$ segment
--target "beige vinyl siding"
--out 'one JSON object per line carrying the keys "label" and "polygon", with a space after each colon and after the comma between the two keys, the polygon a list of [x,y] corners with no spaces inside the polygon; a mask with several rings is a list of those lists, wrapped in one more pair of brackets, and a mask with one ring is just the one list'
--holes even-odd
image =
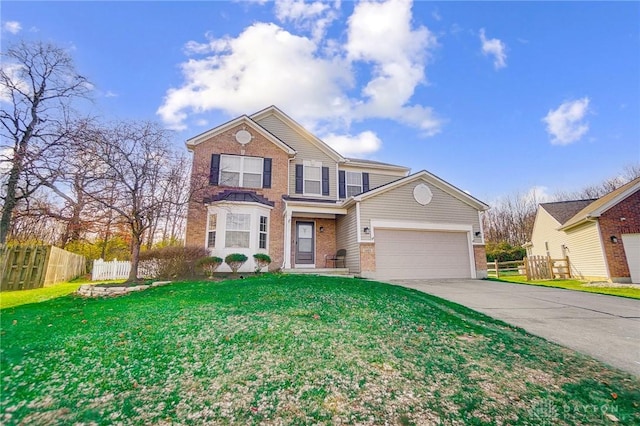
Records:
{"label": "beige vinyl siding", "polygon": [[[479,219],[478,210],[461,201],[428,182],[421,180],[416,180],[362,201],[360,209],[361,215],[361,232],[364,227],[371,227],[371,219],[379,220],[416,221],[431,223],[456,224],[471,225],[473,229],[473,235],[481,230]],[[433,197],[430,203],[424,206],[417,203],[414,198],[413,191],[416,186],[423,183],[431,189]],[[361,233],[362,241],[370,241],[370,234]],[[473,243],[481,243],[481,238],[474,238]]]}
{"label": "beige vinyl siding", "polygon": [[322,162],[322,167],[329,167],[329,178],[330,196],[314,196],[313,198],[337,199],[336,166],[337,162],[311,142],[308,136],[302,134],[290,127],[274,115],[270,115],[258,121],[259,124],[292,148],[297,152],[295,159],[292,162],[289,172],[289,187],[291,196],[300,196],[303,194],[295,194],[295,168],[294,164],[302,164],[304,160],[309,161],[313,160]]}
{"label": "beige vinyl siding", "polygon": [[347,268],[349,268],[350,273],[360,273],[360,248],[357,239],[356,232],[357,228],[356,209],[355,206],[348,209],[347,214],[338,216],[336,220],[336,241],[337,249],[341,249],[343,248],[347,250],[346,262],[345,263]]}
{"label": "beige vinyl siding", "polygon": [[608,276],[599,233],[596,222],[590,222],[567,231],[568,257],[569,255],[572,271],[572,275],[582,278],[598,278],[607,279]]}
{"label": "beige vinyl siding", "polygon": [[563,258],[562,247],[563,244],[567,245],[567,237],[565,233],[556,229],[561,226],[543,207],[538,207],[531,239],[532,246],[531,251],[532,255],[547,256],[545,242],[548,242],[550,256],[555,259]]}
{"label": "beige vinyl siding", "polygon": [[406,175],[396,173],[386,174],[378,170],[374,170],[365,168],[343,167],[341,165],[340,170],[346,172],[369,173],[369,191],[374,189],[403,178]]}

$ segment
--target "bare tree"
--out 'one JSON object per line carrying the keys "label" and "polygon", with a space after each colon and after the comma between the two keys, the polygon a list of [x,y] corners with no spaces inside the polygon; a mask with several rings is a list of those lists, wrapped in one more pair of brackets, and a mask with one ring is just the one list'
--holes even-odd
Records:
{"label": "bare tree", "polygon": [[139,256],[145,233],[149,230],[158,214],[167,202],[165,185],[168,180],[168,173],[173,157],[169,144],[169,133],[154,123],[146,122],[123,122],[98,130],[91,130],[84,139],[88,155],[92,156],[95,167],[87,173],[89,182],[85,189],[86,193],[89,197],[115,212],[128,226],[131,236],[131,259],[132,265],[129,281],[137,280]]}
{"label": "bare tree", "polygon": [[8,48],[2,55],[3,59],[0,69],[0,116],[2,141],[0,147],[0,151],[3,155],[1,167],[9,171],[7,177],[2,183],[2,195],[3,206],[0,221],[0,244],[4,243],[10,230],[13,212],[18,202],[31,196],[50,176],[42,170],[56,170],[49,163],[54,156],[55,149],[60,147],[68,128],[71,102],[77,98],[86,96],[90,88],[87,79],[76,72],[72,59],[64,50],[51,44],[39,42],[31,43],[23,42]]}

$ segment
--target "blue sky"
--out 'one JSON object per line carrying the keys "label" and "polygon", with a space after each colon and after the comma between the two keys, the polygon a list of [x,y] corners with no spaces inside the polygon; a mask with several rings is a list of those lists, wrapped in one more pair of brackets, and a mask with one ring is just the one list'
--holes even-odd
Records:
{"label": "blue sky", "polygon": [[154,119],[175,130],[175,145],[182,148],[186,139],[242,114],[250,114],[274,104],[346,155],[406,165],[414,171],[426,169],[487,202],[513,192],[574,190],[616,175],[626,165],[640,162],[640,2],[411,2],[403,0],[380,2],[304,2],[296,0],[280,0],[273,2],[1,2],[2,48],[22,38],[50,41],[69,49],[80,72],[96,85],[95,100],[89,112],[107,119]]}

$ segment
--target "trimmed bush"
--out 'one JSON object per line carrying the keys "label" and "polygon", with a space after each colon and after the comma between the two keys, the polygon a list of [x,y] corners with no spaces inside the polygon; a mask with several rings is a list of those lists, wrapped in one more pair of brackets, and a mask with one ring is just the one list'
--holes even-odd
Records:
{"label": "trimmed bush", "polygon": [[156,249],[147,250],[140,253],[140,276],[163,279],[187,278],[196,276],[196,263],[198,259],[207,256],[208,252],[204,247],[177,247],[173,246]]}
{"label": "trimmed bush", "polygon": [[267,266],[271,263],[271,257],[266,254],[261,253],[257,253],[253,255],[254,260],[256,264],[255,271],[256,273],[260,273],[261,269],[262,269]]}
{"label": "trimmed bush", "polygon": [[225,262],[231,269],[234,275],[237,273],[237,272],[248,259],[246,255],[239,253],[232,253],[225,257]]}
{"label": "trimmed bush", "polygon": [[214,256],[209,257],[204,257],[197,260],[196,265],[201,269],[211,278],[219,266],[224,262],[222,258]]}

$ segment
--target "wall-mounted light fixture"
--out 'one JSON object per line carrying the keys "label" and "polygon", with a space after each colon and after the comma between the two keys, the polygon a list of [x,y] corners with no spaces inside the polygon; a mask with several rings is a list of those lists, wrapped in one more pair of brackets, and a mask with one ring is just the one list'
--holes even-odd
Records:
{"label": "wall-mounted light fixture", "polygon": [[365,234],[369,234],[370,230],[369,227],[364,227],[363,231]]}
{"label": "wall-mounted light fixture", "polygon": [[479,237],[481,236],[481,232],[480,231],[476,231],[478,232],[475,232],[475,237]]}
{"label": "wall-mounted light fixture", "polygon": [[618,240],[616,236],[612,235],[611,237],[610,235],[610,239],[611,243],[616,244],[618,243]]}
{"label": "wall-mounted light fixture", "polygon": [[324,232],[324,227],[322,226],[319,227],[319,232],[322,233]]}

